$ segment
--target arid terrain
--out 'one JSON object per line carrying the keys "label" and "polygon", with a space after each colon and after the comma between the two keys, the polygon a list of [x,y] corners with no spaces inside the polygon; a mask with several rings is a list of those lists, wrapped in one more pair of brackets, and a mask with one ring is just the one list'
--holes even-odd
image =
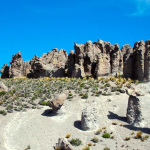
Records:
{"label": "arid terrain", "polygon": [[[150,131],[150,124],[144,127],[135,127],[128,124],[126,116],[128,104],[129,95],[126,94],[126,90],[130,89],[132,86],[136,86],[145,91],[148,96],[150,91],[149,87],[149,83],[140,83],[136,80],[127,79],[120,77],[111,77],[105,78],[101,77],[97,80],[92,78],[87,79],[65,78],[52,78],[30,79],[25,78],[5,79],[0,80],[8,87],[8,92],[1,92],[0,101],[0,108],[2,115],[0,115],[0,150],[23,150],[27,149],[36,150],[53,150],[59,138],[63,138],[68,141],[78,138],[82,143],[78,146],[73,146],[70,144],[75,150],[89,149],[94,150],[102,150],[107,147],[113,150],[150,150],[150,141],[149,137]],[[84,131],[82,124],[81,118],[83,110],[88,107],[96,109],[96,114],[94,119],[96,119],[96,127]],[[53,101],[61,93],[67,93],[67,98],[57,112],[53,113],[51,108],[49,106],[49,101]],[[104,133],[110,134],[109,138],[102,137]]]}

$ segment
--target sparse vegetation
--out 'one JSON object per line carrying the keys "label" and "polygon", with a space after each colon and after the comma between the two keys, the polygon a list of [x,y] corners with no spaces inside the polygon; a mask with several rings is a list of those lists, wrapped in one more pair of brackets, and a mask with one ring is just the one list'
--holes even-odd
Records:
{"label": "sparse vegetation", "polygon": [[78,146],[82,144],[82,141],[80,139],[76,138],[77,139],[73,139],[69,142],[74,146]]}
{"label": "sparse vegetation", "polygon": [[91,141],[95,142],[93,143],[98,143],[99,139],[95,136],[96,137],[93,137]]}

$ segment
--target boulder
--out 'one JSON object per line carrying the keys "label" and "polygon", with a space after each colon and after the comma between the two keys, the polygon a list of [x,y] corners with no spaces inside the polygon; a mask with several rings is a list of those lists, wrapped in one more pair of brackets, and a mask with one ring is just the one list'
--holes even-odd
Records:
{"label": "boulder", "polygon": [[136,127],[148,127],[150,122],[149,120],[150,116],[150,109],[149,111],[150,100],[149,102],[150,97],[148,93],[144,93],[144,91],[140,91],[139,89],[131,89],[127,91],[128,96],[129,95],[127,111],[127,122],[131,125],[132,125]]}
{"label": "boulder", "polygon": [[54,145],[54,149],[65,150],[73,150],[74,149],[70,143],[64,138],[59,138],[58,143],[57,142],[55,147]]}
{"label": "boulder", "polygon": [[46,55],[45,53],[41,56],[43,57],[34,56],[32,60],[30,61],[31,69],[31,73],[34,78],[45,77],[64,77],[65,75],[65,71],[68,58],[68,56],[65,50],[63,49],[62,48],[59,52],[57,48],[56,48],[51,51],[49,51]]}
{"label": "boulder", "polygon": [[81,127],[85,130],[90,130],[97,129],[98,125],[97,114],[97,109],[95,107],[87,106],[84,110],[83,108],[81,119]]}
{"label": "boulder", "polygon": [[66,100],[67,96],[67,94],[65,93],[61,93],[63,94],[58,95],[54,100],[50,101],[49,107],[51,107],[53,111],[53,112],[57,112],[62,106],[63,105],[65,100]]}
{"label": "boulder", "polygon": [[1,81],[0,82],[0,91],[4,91],[7,92],[8,91],[8,87]]}

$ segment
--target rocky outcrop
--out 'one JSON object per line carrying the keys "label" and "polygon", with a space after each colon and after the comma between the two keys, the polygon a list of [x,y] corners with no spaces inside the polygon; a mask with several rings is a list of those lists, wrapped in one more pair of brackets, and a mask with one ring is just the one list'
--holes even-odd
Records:
{"label": "rocky outcrop", "polygon": [[97,113],[97,109],[94,107],[88,106],[82,111],[81,122],[81,127],[85,130],[89,130],[96,129],[98,126]]}
{"label": "rocky outcrop", "polygon": [[132,69],[133,59],[132,57],[133,49],[130,45],[126,44],[125,46],[124,44],[121,50],[121,51],[123,55],[123,64],[124,62],[123,67],[123,73],[126,78],[131,78],[133,73]]}
{"label": "rocky outcrop", "polygon": [[59,50],[56,48],[46,54],[45,53],[40,57],[36,56],[35,55],[31,61],[23,61],[20,51],[15,55],[13,55],[9,68],[6,63],[2,68],[1,71],[2,78],[8,77],[12,78],[13,77],[25,76],[33,78],[46,77],[75,77],[80,78],[78,77],[92,76],[94,77],[115,75],[118,74],[123,75],[127,78],[143,81],[150,81],[150,40],[145,41],[139,41],[135,43],[133,48],[127,44],[123,46],[121,51],[118,44],[113,45],[108,42],[103,41],[99,40],[93,43],[90,41],[88,41],[84,44],[80,44],[74,43],[75,53],[72,49],[68,57],[67,52],[63,49]]}
{"label": "rocky outcrop", "polygon": [[149,60],[150,52],[150,42],[149,40],[145,42],[143,41],[139,41],[135,43],[133,48],[129,45],[125,45],[122,47],[123,59],[124,64],[123,65],[123,73],[125,77],[130,78],[137,80],[144,81],[149,81],[150,79],[150,58]]}
{"label": "rocky outcrop", "polygon": [[8,67],[6,63],[1,69],[1,72],[2,78],[9,78],[7,77],[11,78],[24,76],[28,76],[28,75],[30,72],[30,66],[29,61],[23,61],[23,59],[21,53],[21,52],[16,53],[18,54],[13,55],[11,62],[10,61],[10,66]]}
{"label": "rocky outcrop", "polygon": [[31,73],[34,78],[45,77],[45,76],[48,77],[64,77],[65,75],[66,64],[68,59],[68,56],[65,50],[63,49],[62,48],[59,52],[57,48],[56,48],[51,51],[49,51],[46,55],[45,52],[42,56],[42,57],[35,56],[30,62],[31,68]]}
{"label": "rocky outcrop", "polygon": [[[101,40],[97,41],[99,42],[92,43],[91,41],[87,41],[85,44],[79,44],[75,43],[74,49],[75,47],[75,63],[72,72],[72,77],[84,77],[90,75],[95,76],[93,77],[103,76],[114,75],[119,72],[120,73],[122,74],[123,64],[123,58],[120,50],[118,44],[112,45],[108,42],[105,42]],[[70,61],[68,61],[68,64],[70,64]]]}
{"label": "rocky outcrop", "polygon": [[1,69],[1,78],[9,78],[9,66],[6,64],[8,63],[4,64],[4,65]]}
{"label": "rocky outcrop", "polygon": [[10,78],[22,76],[22,70],[23,60],[20,52],[16,53],[18,54],[13,55],[12,59],[10,63],[11,64],[9,68],[9,76]]}

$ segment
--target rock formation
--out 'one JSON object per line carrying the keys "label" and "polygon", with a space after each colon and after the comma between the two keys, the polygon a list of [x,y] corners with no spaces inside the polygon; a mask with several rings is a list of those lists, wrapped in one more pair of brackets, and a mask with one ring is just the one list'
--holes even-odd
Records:
{"label": "rock formation", "polygon": [[82,111],[81,122],[81,127],[85,130],[89,130],[96,129],[98,126],[97,113],[97,109],[93,107],[89,106],[88,106]]}
{"label": "rock formation", "polygon": [[103,40],[98,40],[98,42],[94,42],[88,41],[84,44],[80,44],[74,43],[75,53],[72,49],[68,57],[67,52],[62,48],[59,52],[57,48],[56,48],[46,54],[44,53],[42,57],[34,56],[31,61],[23,61],[20,51],[15,55],[13,55],[9,68],[6,63],[2,68],[1,71],[2,78],[10,78],[14,77],[25,76],[34,78],[45,77],[66,77],[64,76],[73,77],[80,77],[91,76],[95,77],[104,76],[114,75],[118,74],[123,75],[127,78],[143,81],[150,81],[150,40],[145,41],[139,41],[135,43],[133,48],[127,44],[123,46],[121,51],[118,44],[111,45],[109,42],[101,41]]}
{"label": "rock formation", "polygon": [[[76,42],[74,47],[75,49],[75,61],[72,72],[72,77],[84,77],[88,75],[91,75],[95,77],[102,76],[114,75],[119,72],[120,73],[122,74],[123,70],[123,58],[120,50],[118,44],[112,45],[108,42],[105,42],[101,40],[97,41],[99,42],[92,43],[91,41],[88,41],[84,44],[79,44],[79,46]],[[68,59],[68,64],[70,64],[70,62]]]}
{"label": "rock formation", "polygon": [[57,48],[56,48],[46,54],[45,53],[40,57],[35,56],[30,62],[31,68],[31,72],[32,76],[36,78],[43,77],[64,77],[65,75],[66,64],[68,59],[68,56],[65,50],[63,49],[62,48],[59,52]]}
{"label": "rock formation", "polygon": [[145,91],[141,91],[138,89],[132,88],[134,89],[129,89],[127,90],[127,94],[129,95],[127,111],[127,122],[132,125],[138,127],[145,127],[149,125],[149,106],[150,102],[149,101],[150,97],[148,93],[145,93]]}
{"label": "rock formation", "polygon": [[55,145],[54,149],[65,150],[73,150],[74,149],[68,141],[64,138],[59,138],[58,143],[56,143],[56,147]]}
{"label": "rock formation", "polygon": [[1,78],[9,78],[9,66],[6,64],[8,63],[4,64],[4,65],[1,69]]}
{"label": "rock formation", "polygon": [[133,48],[128,45],[124,45],[122,49],[123,57],[123,63],[124,61],[123,68],[123,73],[125,77],[130,78],[137,80],[144,81],[149,81],[150,79],[150,71],[149,66],[150,62],[149,58],[150,48],[150,42],[148,39],[146,42],[142,41],[139,41],[135,43]]}
{"label": "rock formation", "polygon": [[0,77],[5,78],[9,78],[7,77],[11,78],[15,77],[28,76],[28,75],[30,72],[30,68],[29,61],[23,61],[22,56],[20,52],[16,53],[18,54],[13,55],[12,59],[10,63],[10,64],[9,68],[6,63],[1,69],[1,72],[2,76]]}

